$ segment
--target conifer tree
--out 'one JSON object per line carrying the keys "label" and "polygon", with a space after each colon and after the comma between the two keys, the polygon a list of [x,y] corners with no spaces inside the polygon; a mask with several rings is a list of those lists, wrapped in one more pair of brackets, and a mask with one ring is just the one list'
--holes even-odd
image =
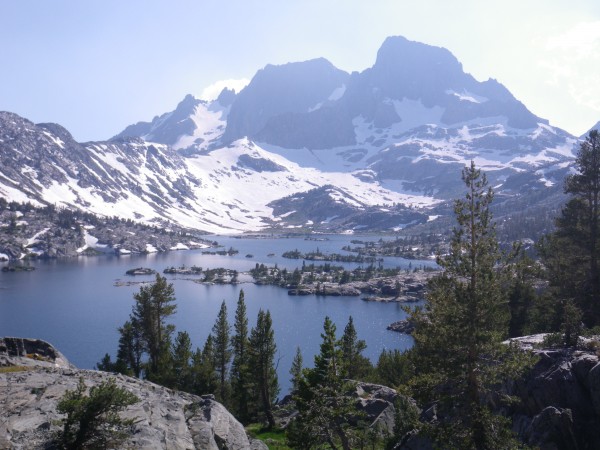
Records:
{"label": "conifer tree", "polygon": [[244,291],[241,290],[239,296],[236,310],[234,328],[234,334],[232,337],[232,347],[233,355],[231,371],[232,403],[237,418],[243,423],[247,422],[249,418],[249,397],[248,392],[249,382],[249,348],[248,333],[249,333]]}
{"label": "conifer tree", "polygon": [[167,283],[166,279],[157,274],[155,282],[148,286],[142,286],[139,292],[133,295],[136,301],[131,314],[131,323],[137,326],[144,345],[144,349],[148,352],[149,362],[146,376],[160,375],[160,360],[170,352],[170,337],[174,330],[174,326],[166,324],[166,319],[175,313],[176,309],[174,289],[172,284]]}
{"label": "conifer tree", "polygon": [[185,331],[178,333],[174,342],[172,352],[173,368],[172,372],[173,378],[172,387],[179,390],[188,391],[192,391],[192,368],[191,364],[193,355],[191,340],[189,334]]}
{"label": "conifer tree", "polygon": [[600,271],[597,252],[600,248],[600,135],[598,130],[592,130],[581,145],[575,163],[577,173],[568,176],[565,183],[565,192],[572,196],[564,207],[561,215],[556,222],[556,231],[546,239],[540,249],[542,260],[548,271],[548,279],[555,290],[555,297],[561,305],[571,304],[567,300],[574,300],[584,313],[583,319],[588,326],[600,325]]}
{"label": "conifer tree", "polygon": [[194,353],[192,360],[192,366],[193,390],[198,395],[213,394],[217,391],[218,383],[215,367],[214,342],[212,335],[209,334],[206,340],[202,350],[198,349]]}
{"label": "conifer tree", "polygon": [[504,419],[493,414],[484,402],[486,397],[505,376],[513,376],[525,365],[524,356],[501,343],[508,331],[508,305],[501,289],[497,266],[501,258],[489,207],[494,194],[487,184],[486,177],[472,163],[462,171],[467,190],[465,199],[455,201],[455,214],[458,225],[454,230],[448,255],[437,259],[444,272],[430,281],[425,309],[413,312],[411,320],[417,325],[413,336],[415,340],[414,353],[418,376],[413,384],[415,394],[422,402],[439,401],[439,424],[434,434],[445,447],[491,449],[507,446],[511,439],[511,434]]}
{"label": "conifer tree", "polygon": [[507,293],[510,312],[509,333],[509,337],[519,337],[536,331],[534,321],[534,307],[539,304],[539,298],[533,286],[533,280],[538,274],[539,270],[537,264],[526,255],[521,252],[520,249],[516,249],[515,257],[507,272],[507,280],[505,284],[505,289]]}
{"label": "conifer tree", "polygon": [[342,378],[341,354],[336,337],[336,326],[327,316],[324,321],[320,353],[314,357],[314,369],[303,369],[303,376],[299,381],[299,387],[294,397],[298,410],[298,415],[290,426],[288,433],[288,442],[295,448],[318,448],[323,445],[329,445],[332,449],[340,446],[345,450],[351,449],[359,439],[360,429],[350,424],[356,422],[360,415],[355,406],[355,399],[352,395],[353,387]]}
{"label": "conifer tree", "polygon": [[249,365],[253,383],[252,391],[256,408],[256,413],[259,419],[265,420],[269,428],[275,427],[275,419],[273,413],[273,406],[277,398],[279,391],[279,387],[275,364],[276,347],[270,311],[264,312],[261,308],[258,313],[256,325],[251,332],[249,340]]}
{"label": "conifer tree", "polygon": [[413,376],[412,365],[410,361],[410,351],[401,352],[397,349],[389,350],[384,349],[379,356],[375,372],[376,382],[385,386],[396,387],[407,383],[412,376]]}
{"label": "conifer tree", "polygon": [[90,388],[86,396],[87,388],[81,376],[76,390],[68,390],[57,404],[57,411],[65,416],[63,420],[63,430],[59,437],[60,448],[77,450],[91,448],[118,448],[127,435],[126,430],[135,423],[135,419],[122,419],[118,413],[129,406],[139,402],[139,398],[125,389],[117,386],[114,377]]}
{"label": "conifer tree", "polygon": [[120,335],[117,356],[117,360],[115,364],[115,371],[134,376],[139,378],[142,370],[142,359],[144,351],[144,344],[142,340],[141,331],[139,326],[130,320],[125,322],[123,326],[118,329]]}
{"label": "conifer tree", "polygon": [[302,378],[302,371],[303,359],[300,347],[296,347],[296,351],[290,370],[290,375],[292,376],[291,380],[292,386],[292,391],[297,391],[299,387],[300,382]]}
{"label": "conifer tree", "polygon": [[214,342],[214,352],[215,368],[218,378],[217,398],[223,403],[228,404],[229,400],[230,388],[228,381],[228,372],[232,354],[230,338],[230,326],[227,319],[227,308],[224,300],[223,301],[217,318],[212,330],[212,334]]}
{"label": "conifer tree", "polygon": [[340,359],[341,373],[343,377],[356,380],[367,375],[372,367],[370,361],[361,354],[366,348],[366,344],[364,340],[358,339],[352,316],[351,315],[338,344],[341,351]]}

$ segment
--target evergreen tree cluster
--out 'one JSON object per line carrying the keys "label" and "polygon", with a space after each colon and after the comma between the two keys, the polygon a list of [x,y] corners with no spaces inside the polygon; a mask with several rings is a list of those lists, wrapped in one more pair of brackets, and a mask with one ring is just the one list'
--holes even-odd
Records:
{"label": "evergreen tree cluster", "polygon": [[135,302],[129,318],[119,330],[120,336],[116,362],[107,353],[97,366],[99,370],[117,372],[150,380],[165,386],[199,395],[212,394],[235,414],[243,423],[260,422],[272,427],[276,425],[272,410],[279,393],[279,385],[276,372],[275,358],[277,351],[270,312],[260,309],[255,327],[249,330],[243,289],[238,299],[233,332],[227,318],[227,307],[223,300],[215,323],[202,348],[193,349],[189,334],[185,331],[176,332],[175,327],[166,320],[176,312],[174,289],[164,278],[157,273],[155,282],[150,285],[141,287],[139,292],[134,294]]}
{"label": "evergreen tree cluster", "polygon": [[340,340],[336,336],[336,326],[327,316],[324,322],[320,352],[314,357],[314,367],[300,370],[302,361],[299,349],[293,362],[291,372],[294,389],[294,398],[298,411],[298,415],[289,427],[288,434],[289,443],[295,448],[319,448],[325,444],[334,449],[339,445],[344,449],[356,448],[361,442],[367,430],[367,424],[360,420],[361,416],[356,409],[353,380],[368,378],[373,370],[370,362],[361,354],[367,346],[363,340],[359,340],[351,316]]}

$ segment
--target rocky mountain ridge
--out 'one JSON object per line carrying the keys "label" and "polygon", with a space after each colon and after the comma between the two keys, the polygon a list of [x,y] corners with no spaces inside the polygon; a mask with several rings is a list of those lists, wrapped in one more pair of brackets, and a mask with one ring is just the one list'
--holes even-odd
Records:
{"label": "rocky mountain ridge", "polygon": [[[109,141],[77,144],[63,127],[51,124],[34,124],[11,113],[0,113],[0,194],[7,199],[63,206],[155,224],[169,222],[202,231],[228,234],[262,229],[347,232],[372,230],[391,231],[441,215],[430,209],[461,194],[460,170],[472,160],[486,172],[500,199],[519,199],[519,204],[547,201],[538,194],[561,185],[572,164],[579,140],[533,114],[496,80],[478,81],[463,71],[462,65],[448,50],[410,41],[400,36],[385,39],[372,68],[350,74],[336,68],[324,58],[263,68],[239,94],[225,89],[216,100],[208,102],[187,95],[173,111],[130,126]],[[562,199],[553,192],[548,192],[555,204]],[[320,194],[318,209],[311,203],[316,194]],[[342,211],[325,217],[325,210]]]}

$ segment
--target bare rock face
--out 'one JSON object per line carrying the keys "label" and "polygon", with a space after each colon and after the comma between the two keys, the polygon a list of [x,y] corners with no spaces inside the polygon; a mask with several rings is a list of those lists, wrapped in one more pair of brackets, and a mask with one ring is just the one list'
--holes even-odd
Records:
{"label": "bare rock face", "polygon": [[[210,450],[235,449],[267,449],[262,442],[252,440],[247,436],[243,426],[219,403],[211,396],[200,397],[182,392],[177,392],[149,382],[121,375],[97,371],[75,369],[51,344],[40,341],[12,338],[0,339],[0,357],[17,372],[0,372],[0,448],[23,449],[44,449],[60,429],[60,420],[63,416],[56,412],[56,405],[67,390],[74,390],[82,377],[88,389],[114,377],[118,386],[135,394],[141,400],[120,413],[123,418],[134,418],[136,422],[122,448],[165,449],[206,449]],[[32,357],[36,352],[40,357]]]}
{"label": "bare rock face", "polygon": [[585,449],[600,448],[600,431],[597,426],[600,416],[600,364],[598,356],[590,352],[570,349],[533,350],[540,358],[529,374],[514,383],[510,393],[519,397],[522,401],[513,414],[513,422],[520,437],[524,442],[534,447],[569,449]]}
{"label": "bare rock face", "polygon": [[64,355],[50,344],[42,340],[11,337],[0,338],[0,367],[14,366],[37,367],[74,368]]}

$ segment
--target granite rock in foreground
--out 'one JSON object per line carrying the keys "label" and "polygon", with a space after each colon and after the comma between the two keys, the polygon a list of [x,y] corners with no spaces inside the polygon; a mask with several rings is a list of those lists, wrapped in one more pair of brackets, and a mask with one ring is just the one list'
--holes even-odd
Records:
{"label": "granite rock in foreground", "polygon": [[114,378],[118,386],[135,394],[141,401],[129,407],[120,415],[124,418],[134,418],[136,422],[129,437],[123,444],[123,448],[166,449],[261,449],[267,449],[263,442],[251,440],[240,423],[227,410],[210,395],[201,397],[168,389],[150,382],[126,376],[91,370],[80,370],[71,365],[54,347],[43,341],[15,338],[2,338],[0,342],[0,363],[5,370],[20,369],[14,372],[0,372],[0,448],[27,449],[44,449],[60,429],[59,421],[63,416],[56,411],[57,403],[67,390],[74,390],[82,377],[88,388]]}

